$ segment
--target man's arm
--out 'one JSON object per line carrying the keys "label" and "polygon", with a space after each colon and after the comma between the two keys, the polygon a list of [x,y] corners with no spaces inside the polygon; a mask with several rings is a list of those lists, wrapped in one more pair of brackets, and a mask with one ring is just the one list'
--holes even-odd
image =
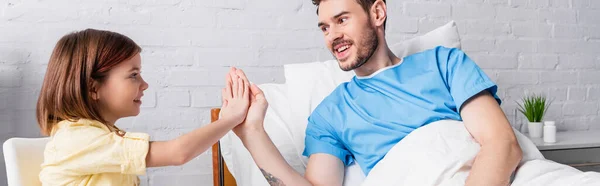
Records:
{"label": "man's arm", "polygon": [[305,174],[306,179],[303,177],[290,166],[287,163],[264,130],[259,129],[245,135],[241,136],[242,141],[244,145],[249,151],[257,165],[271,186],[292,186],[296,185],[301,186],[308,186],[313,185],[318,186],[322,185],[331,186],[342,185],[344,170],[344,166],[341,160],[334,156],[327,154],[315,154],[310,156],[308,165]]}
{"label": "man's arm", "polygon": [[467,129],[470,133],[481,146],[481,150],[476,157],[469,176],[466,181],[466,185],[476,186],[474,185],[504,186],[509,185],[510,176],[517,166],[522,157],[522,152],[514,133],[505,115],[492,95],[487,91],[483,91],[468,100],[461,109],[461,116]]}
{"label": "man's arm", "polygon": [[[268,103],[261,89],[257,85],[253,84],[249,87],[251,93],[250,100],[251,104],[244,122],[233,129],[233,131],[241,140],[251,155],[270,185],[275,186],[279,186],[286,185],[290,186],[294,185],[307,186],[313,185],[342,186],[344,166],[341,160],[332,155],[318,154],[310,156],[305,179],[287,163],[264,130],[264,120]],[[245,82],[249,82],[243,70],[233,68],[232,75],[237,74]],[[228,92],[225,90],[223,96]]]}
{"label": "man's arm", "polygon": [[324,186],[340,186],[343,184],[344,172],[344,163],[338,158],[332,155],[328,154],[321,153],[317,153],[310,156],[306,171],[305,176],[313,185]]}

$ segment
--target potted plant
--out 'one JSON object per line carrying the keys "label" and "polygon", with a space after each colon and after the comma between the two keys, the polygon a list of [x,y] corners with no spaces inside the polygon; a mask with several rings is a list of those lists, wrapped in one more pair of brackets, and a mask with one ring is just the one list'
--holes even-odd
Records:
{"label": "potted plant", "polygon": [[542,121],[550,104],[550,100],[549,102],[544,95],[539,95],[533,94],[526,96],[522,99],[523,104],[517,103],[519,111],[526,117],[528,121],[528,125],[529,135],[532,138],[542,138]]}

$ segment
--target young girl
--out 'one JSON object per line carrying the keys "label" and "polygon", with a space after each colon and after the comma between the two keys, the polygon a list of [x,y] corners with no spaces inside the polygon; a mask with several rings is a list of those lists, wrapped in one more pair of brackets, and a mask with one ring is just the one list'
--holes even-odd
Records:
{"label": "young girl", "polygon": [[138,175],[144,175],[147,167],[181,165],[189,161],[203,152],[234,127],[243,122],[249,107],[249,84],[233,73],[229,73],[227,78],[229,83],[223,91],[228,93],[227,104],[223,105],[221,119],[169,141],[149,141],[149,134],[126,132],[121,130],[114,125],[119,118],[139,115],[143,91],[149,87],[141,75],[140,47],[129,38],[117,33],[106,31],[89,29],[66,35],[59,40],[51,56],[37,105],[37,118],[42,133],[51,136],[45,150],[40,179],[43,185],[77,185],[81,186],[96,185],[139,185]]}

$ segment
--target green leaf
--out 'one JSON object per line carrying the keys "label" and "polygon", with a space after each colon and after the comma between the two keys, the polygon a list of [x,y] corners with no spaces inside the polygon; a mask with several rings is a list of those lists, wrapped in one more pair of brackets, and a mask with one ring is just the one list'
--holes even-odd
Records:
{"label": "green leaf", "polygon": [[543,119],[550,105],[551,101],[548,101],[544,95],[539,95],[534,94],[526,96],[522,99],[522,104],[521,104],[517,102],[519,112],[520,112],[531,122],[541,122]]}

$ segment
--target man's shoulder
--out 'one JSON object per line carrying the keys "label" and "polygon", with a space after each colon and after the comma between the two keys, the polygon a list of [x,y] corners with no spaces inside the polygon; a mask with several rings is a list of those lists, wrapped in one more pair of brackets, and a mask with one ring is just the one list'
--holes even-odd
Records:
{"label": "man's shoulder", "polygon": [[328,95],[321,101],[313,111],[311,114],[311,116],[315,114],[326,115],[330,115],[334,114],[339,110],[341,106],[344,106],[344,96],[347,90],[346,86],[351,82],[344,82],[339,85]]}
{"label": "man's shoulder", "polygon": [[459,48],[453,48],[442,46],[440,45],[433,48],[427,49],[423,51],[408,55],[407,58],[418,57],[436,57],[442,55],[448,55],[452,53],[457,53],[455,52],[463,53],[463,51]]}
{"label": "man's shoulder", "polygon": [[457,48],[450,48],[442,46],[438,46],[433,48],[425,50],[421,52],[415,53],[404,57],[404,63],[410,63],[413,68],[436,68],[442,70],[446,69],[448,65],[456,63],[456,59],[466,55],[461,49]]}

